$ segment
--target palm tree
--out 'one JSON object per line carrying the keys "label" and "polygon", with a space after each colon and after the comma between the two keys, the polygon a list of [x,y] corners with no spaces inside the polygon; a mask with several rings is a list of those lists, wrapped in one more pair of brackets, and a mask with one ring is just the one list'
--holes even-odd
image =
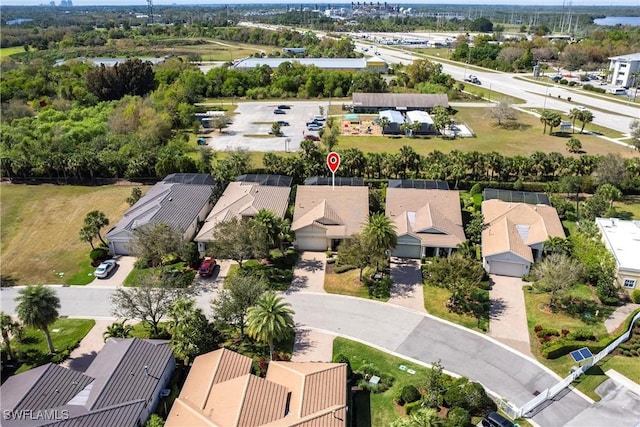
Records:
{"label": "palm tree", "polygon": [[92,233],[94,237],[97,236],[104,246],[108,246],[107,245],[100,233],[101,229],[109,224],[109,220],[103,211],[94,210],[88,213],[84,219],[84,226],[87,230],[88,233]]}
{"label": "palm tree", "polygon": [[132,330],[133,330],[133,326],[125,324],[127,320],[126,319],[119,322],[115,322],[108,326],[106,331],[103,334],[103,339],[105,342],[110,338],[129,338]]}
{"label": "palm tree", "polygon": [[397,236],[394,225],[389,217],[384,214],[372,214],[365,223],[362,232],[362,237],[371,251],[373,256],[378,260],[386,258],[386,252],[396,247],[397,243]]}
{"label": "palm tree", "polygon": [[279,245],[280,224],[280,220],[272,210],[262,209],[256,214],[255,218],[256,222],[260,224],[264,227],[265,232],[268,242],[269,249],[273,248]]}
{"label": "palm tree", "polygon": [[286,302],[274,292],[269,292],[263,295],[255,306],[249,308],[247,314],[247,332],[249,336],[261,342],[269,344],[269,357],[272,358],[274,353],[274,341],[279,341],[291,337],[294,333],[294,322],[293,318],[294,312],[291,308],[290,304]]}
{"label": "palm tree", "polygon": [[29,286],[19,291],[19,296],[15,299],[18,303],[16,310],[18,317],[24,325],[42,330],[46,336],[49,352],[54,353],[55,351],[49,330],[49,326],[55,322],[59,315],[57,309],[60,309],[60,301],[53,289],[40,285]]}
{"label": "palm tree", "polygon": [[577,138],[573,137],[567,141],[566,146],[567,150],[572,153],[579,153],[582,149],[581,141]]}
{"label": "palm tree", "polygon": [[385,129],[389,127],[391,123],[391,121],[386,117],[381,117],[379,120],[379,124],[381,128],[381,134],[383,134],[384,136]]}
{"label": "palm tree", "polygon": [[579,108],[572,108],[569,112],[568,116],[572,121],[572,133],[575,133],[575,124],[576,120],[580,117],[582,110]]}
{"label": "palm tree", "polygon": [[9,315],[3,312],[0,312],[0,329],[3,342],[5,346],[8,357],[12,360],[14,359],[14,355],[11,346],[10,339],[10,335],[14,335],[17,333],[21,326],[18,322],[14,321]]}
{"label": "palm tree", "polygon": [[548,118],[551,112],[544,110],[540,116],[540,122],[543,123],[544,127],[543,130],[543,134],[547,133],[546,132],[546,128],[548,123]]}
{"label": "palm tree", "polygon": [[585,125],[588,123],[590,123],[594,120],[594,116],[592,112],[588,110],[582,110],[578,118],[582,123],[580,133],[583,133]]}

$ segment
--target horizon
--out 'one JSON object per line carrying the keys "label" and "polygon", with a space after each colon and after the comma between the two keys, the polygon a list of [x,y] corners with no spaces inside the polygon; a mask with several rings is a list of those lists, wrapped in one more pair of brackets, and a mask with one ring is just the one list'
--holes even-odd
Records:
{"label": "horizon", "polygon": [[[446,3],[439,1],[410,0],[400,1],[387,1],[388,5],[445,5],[468,6],[515,6],[530,7],[514,0],[494,0],[489,4],[481,0],[451,0]],[[287,0],[274,3],[262,1],[244,0],[236,0],[235,5],[249,6],[253,5],[260,6],[268,6],[289,4],[338,5],[336,4],[350,5],[351,1],[335,0],[316,1],[312,0],[303,0],[297,1]],[[615,0],[609,1],[604,5],[602,1],[582,0],[573,0],[571,7],[627,7],[640,6],[640,0]],[[72,7],[87,6],[141,6],[146,7],[147,3],[145,0],[134,1],[130,0],[106,0],[97,2],[89,0],[75,0]],[[153,5],[172,6],[221,6],[228,3],[220,1],[168,0],[155,0]],[[44,2],[40,0],[10,0],[3,2],[3,6],[49,6],[49,2]],[[563,7],[561,0],[539,0],[536,5]],[[61,0],[57,0],[55,5],[59,6]],[[373,1],[374,5],[379,1]]]}

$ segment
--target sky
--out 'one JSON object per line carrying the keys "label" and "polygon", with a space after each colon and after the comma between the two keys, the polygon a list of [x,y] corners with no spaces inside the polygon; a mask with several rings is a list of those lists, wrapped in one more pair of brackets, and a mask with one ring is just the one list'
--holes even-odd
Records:
{"label": "sky", "polygon": [[[387,0],[388,4],[453,4],[486,5],[518,5],[523,3],[516,0],[435,0],[431,1],[419,0],[407,0],[399,1]],[[281,3],[298,4],[316,4],[325,6],[328,4],[348,4],[352,1],[336,0],[315,1],[317,0],[281,1],[277,0],[269,1],[243,0],[234,0],[233,4],[243,5],[252,4],[266,4]],[[610,0],[606,1],[588,0],[572,0],[573,6],[636,6],[640,7],[640,0]],[[74,6],[107,5],[147,5],[146,0],[73,0]],[[228,4],[222,0],[153,0],[154,4],[198,5],[219,4]],[[35,0],[7,0],[2,2],[5,5],[34,5],[49,4],[49,1]],[[539,0],[534,4],[541,5],[562,6],[562,0]],[[56,4],[60,4],[60,0],[56,0]],[[373,1],[377,4],[377,0]]]}

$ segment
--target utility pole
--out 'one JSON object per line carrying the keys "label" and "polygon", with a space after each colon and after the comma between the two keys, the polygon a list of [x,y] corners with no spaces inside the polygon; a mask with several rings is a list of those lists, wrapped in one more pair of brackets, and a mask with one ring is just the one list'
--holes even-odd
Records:
{"label": "utility pole", "polygon": [[153,13],[153,1],[151,0],[147,0],[147,6],[148,22],[151,24],[153,24],[154,20]]}

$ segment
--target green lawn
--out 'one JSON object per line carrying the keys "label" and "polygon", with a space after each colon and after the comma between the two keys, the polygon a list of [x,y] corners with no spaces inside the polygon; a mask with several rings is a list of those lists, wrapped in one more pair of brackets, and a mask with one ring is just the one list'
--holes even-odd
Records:
{"label": "green lawn", "polygon": [[194,279],[196,272],[192,270],[189,270],[184,262],[179,262],[174,264],[168,265],[161,267],[138,269],[140,268],[134,268],[123,281],[123,286],[128,287],[138,287],[146,279],[152,277],[156,277],[162,274],[162,272],[183,272],[181,273],[188,276],[183,280],[191,282]]}
{"label": "green lawn", "polygon": [[468,328],[482,332],[484,331],[479,326],[479,322],[475,317],[468,315],[458,314],[450,311],[445,305],[451,296],[451,292],[444,288],[437,287],[429,284],[424,284],[423,288],[424,294],[424,303],[426,311],[430,314]]}
{"label": "green lawn", "polygon": [[78,263],[78,272],[65,278],[65,285],[86,285],[92,282],[95,278],[93,274],[96,268],[92,266],[89,258]]}
{"label": "green lawn", "polygon": [[608,369],[613,369],[635,382],[640,384],[640,357],[629,357],[617,355],[609,355],[599,362],[599,364],[590,368],[586,373],[579,378],[574,383],[578,389],[596,401],[600,401],[600,396],[595,393],[595,389],[608,378],[605,374]]}
{"label": "green lawn", "polygon": [[[126,198],[130,195],[132,187],[123,185],[111,186],[94,186],[17,185],[3,184],[0,190],[0,258],[2,258],[2,279],[9,277],[22,285],[40,283],[63,284],[69,281],[79,284],[86,281],[84,275],[90,271],[86,263],[89,259],[90,246],[78,238],[78,233],[82,226],[84,218],[90,210],[99,210],[104,212],[112,224],[117,223],[127,208]],[[141,187],[144,194],[148,187]],[[102,234],[109,230],[106,226]]]}
{"label": "green lawn", "polygon": [[12,47],[0,48],[0,59],[3,59],[12,55],[19,53],[25,52],[24,47],[22,46],[15,46],[17,47]]}
{"label": "green lawn", "polygon": [[[382,373],[392,376],[395,380],[393,386],[382,394],[370,393],[370,408],[371,426],[387,426],[402,415],[395,409],[394,398],[405,385],[411,384],[419,388],[422,380],[430,368],[415,364],[365,345],[339,337],[334,340],[333,349],[333,355],[343,354],[349,359],[352,369],[356,371],[365,365],[371,364]],[[417,372],[413,375],[399,369],[400,364],[409,368]]]}
{"label": "green lawn", "polygon": [[45,335],[40,329],[25,328],[23,342],[20,342],[15,338],[11,341],[13,350],[19,360],[24,362],[16,373],[24,372],[34,367],[53,361],[58,361],[63,360],[68,357],[70,351],[74,349],[95,324],[95,320],[91,319],[63,319],[59,319],[49,328],[56,354],[50,357]]}
{"label": "green lawn", "polygon": [[[361,284],[359,280],[359,269],[355,269],[338,274],[333,272],[326,272],[325,277],[324,288],[326,292],[336,294],[346,295],[364,298],[369,298],[369,293],[368,288]],[[329,266],[326,268],[330,269]]]}
{"label": "green lawn", "polygon": [[622,201],[614,202],[614,207],[619,211],[623,211],[628,212],[632,215],[632,219],[640,220],[640,196],[636,195],[630,195],[625,197]]}

